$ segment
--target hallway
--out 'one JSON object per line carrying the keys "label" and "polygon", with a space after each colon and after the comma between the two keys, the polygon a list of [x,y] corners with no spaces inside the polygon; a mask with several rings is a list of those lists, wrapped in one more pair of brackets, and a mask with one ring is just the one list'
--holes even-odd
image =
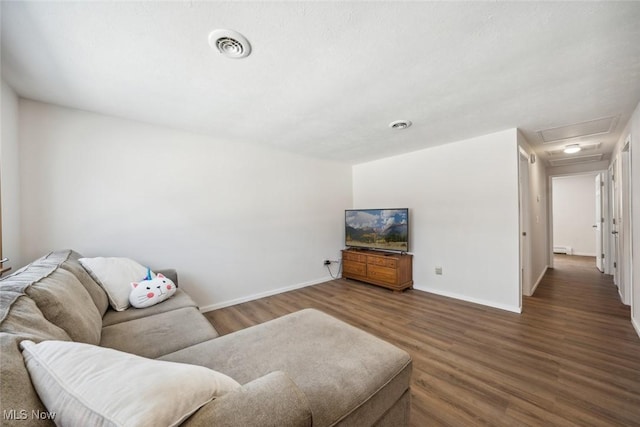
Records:
{"label": "hallway", "polygon": [[547,271],[543,279],[532,297],[525,297],[523,303],[525,308],[534,307],[536,302],[543,302],[551,305],[557,309],[577,310],[589,313],[599,313],[611,317],[624,319],[628,324],[630,317],[630,307],[621,303],[617,288],[613,282],[612,276],[604,274],[597,270],[594,257],[562,255],[556,254],[554,258],[554,268]]}
{"label": "hallway", "polygon": [[557,383],[554,393],[556,410],[567,415],[579,425],[640,425],[638,409],[640,405],[640,339],[630,323],[630,308],[622,304],[611,276],[603,274],[596,269],[594,257],[555,255],[554,260],[555,268],[548,270],[534,295],[523,299],[523,319],[531,320],[531,325],[550,339],[541,349],[552,364],[557,364]]}

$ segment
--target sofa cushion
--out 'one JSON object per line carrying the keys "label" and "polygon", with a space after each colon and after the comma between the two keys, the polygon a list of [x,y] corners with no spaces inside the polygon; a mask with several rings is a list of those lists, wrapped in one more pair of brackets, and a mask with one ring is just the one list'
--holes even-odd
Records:
{"label": "sofa cushion", "polygon": [[71,272],[80,282],[85,288],[91,297],[101,316],[103,316],[109,307],[109,301],[106,292],[102,288],[89,274],[82,266],[77,259],[72,259],[70,258],[61,264],[60,267]]}
{"label": "sofa cushion", "polygon": [[50,262],[46,262],[43,257],[37,261],[24,267],[10,275],[0,279],[0,321],[2,321],[10,311],[12,304],[22,296],[26,295],[25,291],[29,286],[45,277],[58,268],[58,264]]}
{"label": "sofa cushion", "polygon": [[65,330],[73,340],[93,344],[99,344],[102,325],[102,318],[88,292],[76,277],[65,269],[57,268],[52,273],[28,287],[26,292],[35,302],[48,320]]}
{"label": "sofa cushion", "polygon": [[54,426],[53,421],[30,419],[26,422],[21,419],[9,419],[6,414],[15,414],[19,417],[25,410],[30,418],[32,411],[43,412],[47,410],[33,387],[32,383],[18,344],[24,339],[19,336],[0,331],[0,352],[1,356],[0,373],[0,388],[1,416],[0,426]]}
{"label": "sofa cushion", "polygon": [[175,294],[169,299],[159,304],[143,309],[139,309],[131,307],[123,311],[117,311],[110,309],[106,311],[102,320],[103,322],[103,327],[115,324],[150,316],[161,313],[187,307],[192,307],[197,308],[196,304],[186,292],[179,288],[178,287]]}
{"label": "sofa cushion", "polygon": [[367,425],[378,419],[399,400],[408,388],[411,371],[411,360],[408,353],[363,331],[316,310],[307,309],[163,356],[159,359],[205,366],[227,374],[243,384],[276,370],[285,371],[307,396],[313,416],[313,425],[332,425],[339,422]]}
{"label": "sofa cushion", "polygon": [[150,316],[111,325],[103,328],[101,346],[112,348],[145,357],[155,358],[180,349],[217,337],[218,333],[197,308],[186,307]]}
{"label": "sofa cushion", "polygon": [[281,426],[294,427],[308,427],[312,425],[312,417],[308,402],[305,396],[285,372],[276,371],[243,385],[241,389],[229,393],[206,404],[183,423],[181,427],[241,426],[248,427]]}
{"label": "sofa cushion", "polygon": [[[0,320],[0,332],[10,333],[25,339],[36,341],[56,339],[57,340],[72,340],[65,330],[47,320],[34,301],[25,295],[16,300],[4,319]],[[2,289],[0,286],[0,293]]]}
{"label": "sofa cushion", "polygon": [[[3,285],[3,291],[0,295],[0,299],[5,301],[9,300],[13,301],[20,296],[25,294],[25,290],[33,283],[45,277],[58,268],[64,268],[73,273],[88,291],[93,299],[96,306],[101,314],[106,310],[106,295],[102,289],[95,283],[77,261],[81,255],[72,250],[67,249],[48,253],[48,254],[36,260],[9,276],[2,278],[0,281]],[[5,310],[0,308],[0,319],[4,317]],[[2,306],[7,309],[11,306],[6,304]]]}
{"label": "sofa cushion", "polygon": [[131,283],[143,280],[147,275],[147,268],[131,259],[122,257],[96,257],[94,258],[80,258],[79,261],[91,276],[106,292],[111,306],[114,310],[119,311],[125,310],[130,306],[129,301],[129,296],[131,289]]}
{"label": "sofa cushion", "polygon": [[[38,342],[44,340],[72,340],[64,330],[48,321],[34,302],[28,297],[23,295],[14,302],[4,319],[0,321],[0,401],[2,403],[2,410],[17,411],[25,410],[29,415],[34,411],[46,411],[33,387],[19,347],[21,341],[27,339]],[[16,425],[25,425],[24,420],[13,420],[3,419],[1,425],[11,425],[14,421]],[[44,420],[39,420],[38,424],[47,425],[53,424]],[[33,426],[37,420],[30,420]],[[0,284],[0,293],[4,291]]]}
{"label": "sofa cushion", "polygon": [[56,423],[69,426],[109,425],[130,426],[144,425],[171,426],[178,425],[201,407],[215,398],[240,388],[240,384],[227,376],[203,367],[148,359],[114,350],[81,343],[58,341],[45,341],[38,344],[28,340],[21,343],[25,362],[35,387],[48,410],[56,414]]}

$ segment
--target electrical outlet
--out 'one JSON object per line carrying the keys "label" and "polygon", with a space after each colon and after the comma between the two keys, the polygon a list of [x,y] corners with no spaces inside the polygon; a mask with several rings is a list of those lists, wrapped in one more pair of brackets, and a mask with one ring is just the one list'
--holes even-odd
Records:
{"label": "electrical outlet", "polygon": [[440,266],[436,266],[435,269],[435,274],[437,275],[441,275],[443,274],[442,267]]}

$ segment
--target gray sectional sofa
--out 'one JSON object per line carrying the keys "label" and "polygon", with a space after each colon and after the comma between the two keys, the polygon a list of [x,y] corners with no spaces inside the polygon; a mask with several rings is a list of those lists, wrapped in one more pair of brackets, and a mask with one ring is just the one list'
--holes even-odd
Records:
{"label": "gray sectional sofa", "polygon": [[[221,337],[189,296],[181,289],[169,300],[145,309],[132,308],[119,312],[111,310],[106,294],[78,262],[80,255],[72,250],[52,252],[0,281],[0,394],[2,425],[14,425],[53,424],[49,421],[28,416],[46,410],[33,386],[20,349],[20,342],[24,340],[39,342],[47,340],[75,341],[118,350],[148,358],[204,366],[225,374],[239,382],[243,387],[215,399],[201,407],[182,424],[186,426],[371,426],[408,426],[410,397],[409,386],[412,364],[408,353],[371,335],[316,310],[307,309]],[[164,274],[178,284],[175,271],[165,270]]]}

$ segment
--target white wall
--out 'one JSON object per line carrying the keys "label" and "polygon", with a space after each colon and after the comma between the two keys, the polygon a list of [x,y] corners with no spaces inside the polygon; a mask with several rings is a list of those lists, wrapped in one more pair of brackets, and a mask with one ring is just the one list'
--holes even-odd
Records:
{"label": "white wall", "polygon": [[19,165],[18,124],[18,97],[11,87],[2,79],[0,92],[1,104],[0,169],[0,193],[2,200],[2,240],[3,256],[11,258],[3,267],[11,267],[14,271],[27,262],[23,257],[20,242],[20,198]]}
{"label": "white wall", "polygon": [[[622,242],[631,238],[631,253],[625,256],[631,259],[622,260],[623,263],[631,264],[631,278],[623,278],[631,282],[631,299],[630,297],[632,323],[640,337],[640,104],[638,104],[630,120],[627,124],[618,143],[615,148],[612,157],[612,161],[621,159],[621,151],[629,134],[631,138],[631,213],[631,222],[630,227],[624,227],[624,229],[618,229],[624,234],[629,234],[620,236]],[[617,164],[616,176],[620,177],[620,160]]]}
{"label": "white wall", "polygon": [[351,167],[345,164],[316,160],[253,145],[231,144],[206,136],[20,99],[19,120],[22,192],[22,244],[30,260],[54,249],[72,248],[87,256],[128,256],[154,268],[175,267],[179,271],[180,283],[202,307],[213,308],[329,279],[321,260],[337,258],[343,239],[343,209],[351,207]]}
{"label": "white wall", "polygon": [[640,337],[640,102],[633,114],[630,124],[630,129],[632,150],[631,154],[632,206],[632,289],[632,321]]}
{"label": "white wall", "polygon": [[[501,132],[354,166],[353,171],[354,208],[405,207],[410,209],[410,248],[413,255],[414,288],[513,311],[520,311],[519,279],[518,194],[518,157],[516,128]],[[435,266],[443,267],[443,275],[435,275]]]}
{"label": "white wall", "polygon": [[[529,296],[533,294],[537,286],[541,280],[548,267],[549,255],[550,249],[548,229],[548,204],[547,177],[545,165],[542,161],[537,160],[533,163],[529,162],[527,172],[529,176],[528,224],[525,228],[529,241],[530,259],[527,284],[529,288],[523,288],[523,294]],[[534,151],[524,136],[518,131],[518,143],[520,147],[526,151],[530,158]]]}
{"label": "white wall", "polygon": [[631,306],[631,249],[632,241],[631,222],[629,213],[630,201],[628,197],[629,193],[628,169],[629,155],[629,151],[620,151],[622,150],[629,135],[631,122],[629,122],[623,131],[620,139],[614,150],[614,154],[611,161],[612,165],[610,173],[615,177],[615,185],[612,181],[610,187],[616,201],[615,210],[615,228],[618,233],[615,239],[611,239],[610,245],[615,248],[616,257],[613,260],[617,266],[611,271],[614,275],[614,281],[618,288],[619,294],[623,303]]}
{"label": "white wall", "polygon": [[552,192],[553,202],[553,246],[567,246],[573,248],[573,255],[590,256],[596,257],[595,232],[592,226],[595,224],[595,179],[596,173],[552,178],[553,186]]}

